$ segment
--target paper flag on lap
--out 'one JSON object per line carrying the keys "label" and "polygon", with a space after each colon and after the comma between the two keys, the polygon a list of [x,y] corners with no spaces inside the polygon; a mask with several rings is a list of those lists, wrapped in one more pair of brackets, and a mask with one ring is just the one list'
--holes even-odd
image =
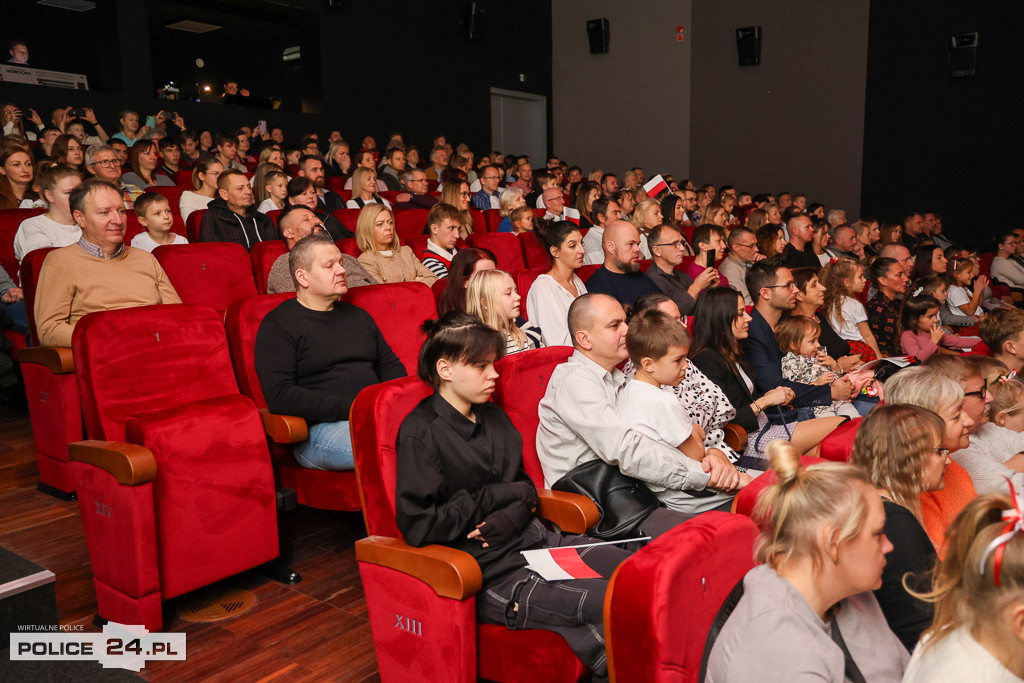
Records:
{"label": "paper flag on lap", "polygon": [[578,225],[580,222],[580,212],[572,207],[564,207],[563,210],[563,215],[565,219]]}
{"label": "paper flag on lap", "polygon": [[660,193],[668,188],[667,184],[660,173],[652,178],[643,186],[649,197],[654,198]]}
{"label": "paper flag on lap", "polygon": [[547,581],[594,578],[601,578],[600,574],[591,569],[582,559],[579,552],[580,549],[604,545],[610,545],[625,542],[650,540],[648,536],[643,538],[583,545],[521,551],[527,561],[527,566]]}

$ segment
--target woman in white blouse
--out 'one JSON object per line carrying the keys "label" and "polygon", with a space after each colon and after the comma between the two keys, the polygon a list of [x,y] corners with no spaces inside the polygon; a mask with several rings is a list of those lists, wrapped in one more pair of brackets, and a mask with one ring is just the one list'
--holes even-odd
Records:
{"label": "woman in white blouse", "polygon": [[585,252],[579,227],[568,221],[542,221],[535,230],[552,257],[552,267],[548,272],[538,277],[530,288],[527,300],[527,309],[529,320],[541,329],[542,346],[572,345],[567,319],[569,306],[579,296],[588,292],[584,283],[574,272],[582,266]]}
{"label": "woman in white blouse", "polygon": [[212,158],[199,160],[193,171],[192,182],[193,189],[182,193],[179,206],[182,219],[186,220],[193,211],[206,209],[208,205],[217,195],[217,182],[223,167],[220,162]]}

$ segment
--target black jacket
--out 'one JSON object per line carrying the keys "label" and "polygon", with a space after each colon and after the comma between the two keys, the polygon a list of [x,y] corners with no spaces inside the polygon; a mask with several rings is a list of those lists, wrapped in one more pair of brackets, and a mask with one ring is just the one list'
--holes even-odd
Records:
{"label": "black jacket", "polygon": [[[758,427],[758,421],[751,406],[756,397],[752,395],[743,381],[729,366],[722,355],[718,351],[711,349],[706,349],[691,359],[698,369],[723,391],[736,411],[736,416],[730,421],[740,426],[749,433],[757,431]],[[753,382],[755,376],[752,370],[745,367],[745,371]]]}
{"label": "black jacket", "polygon": [[278,239],[278,231],[272,219],[265,214],[258,212],[255,206],[249,207],[245,216],[240,216],[230,209],[222,198],[217,197],[210,204],[200,223],[199,242],[230,242],[240,244],[250,251],[255,244],[262,241]]}

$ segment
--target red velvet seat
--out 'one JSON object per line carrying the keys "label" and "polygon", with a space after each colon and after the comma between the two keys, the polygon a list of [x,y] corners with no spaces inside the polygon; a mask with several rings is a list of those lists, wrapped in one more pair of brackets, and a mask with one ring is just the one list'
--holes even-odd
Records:
{"label": "red velvet seat", "polygon": [[257,295],[250,254],[239,244],[218,242],[159,246],[152,252],[164,270],[183,303],[206,304],[223,313],[233,300]]}
{"label": "red velvet seat", "polygon": [[429,210],[425,209],[407,209],[394,212],[395,222],[395,228],[402,244],[408,244],[413,238],[424,234]]}
{"label": "red velvet seat", "polygon": [[488,209],[482,212],[484,217],[487,232],[498,232],[500,223],[502,219],[499,209]]}
{"label": "red velvet seat", "polygon": [[340,223],[354,234],[355,233],[358,219],[361,209],[342,208],[334,211],[333,215],[337,218]]}
{"label": "red velvet seat", "polygon": [[20,283],[19,276],[19,265],[14,253],[14,240],[21,223],[28,218],[45,213],[45,209],[5,209],[0,211],[0,264],[15,283],[16,285]]}
{"label": "red velvet seat", "polygon": [[191,243],[199,243],[199,233],[201,220],[207,209],[199,209],[191,212],[185,221],[186,229],[186,238]]}
{"label": "red velvet seat", "polygon": [[71,445],[70,454],[101,617],[124,624],[142,624],[151,631],[162,629],[162,602],[270,561],[279,555],[273,474],[258,411],[252,401],[238,393],[220,313],[205,305],[161,305],[96,313],[85,316],[75,326],[73,346],[88,440]]}
{"label": "red velvet seat", "polygon": [[422,261],[429,237],[425,235],[412,236],[408,241],[402,241],[402,244],[409,247],[415,256]]}
{"label": "red velvet seat", "polygon": [[[758,498],[763,490],[778,480],[773,470],[769,469],[757,477],[749,484],[741,490],[734,499],[732,507],[733,512],[744,516],[751,517]],[[827,461],[821,458],[808,456],[801,456],[801,463],[806,467]]]}
{"label": "red velvet seat", "polygon": [[256,243],[250,253],[252,272],[258,294],[267,294],[269,273],[274,263],[280,256],[288,253],[287,244],[282,240],[268,240]]}
{"label": "red velvet seat", "polygon": [[483,234],[488,233],[487,222],[482,211],[476,208],[471,205],[470,209],[470,213],[473,220],[473,234]]}
{"label": "red velvet seat", "polygon": [[[356,556],[363,584],[381,679],[467,682],[482,679],[497,681],[577,681],[587,672],[559,634],[537,630],[511,631],[501,626],[476,624],[475,598],[482,581],[479,567],[468,553],[436,545],[414,548],[403,543],[395,521],[395,444],[398,427],[415,405],[432,392],[418,378],[409,377],[366,388],[355,400],[351,412],[352,438],[368,537],[356,542]],[[543,517],[548,500],[542,491],[538,510]],[[396,614],[406,626],[396,628]],[[589,506],[591,516],[596,522],[596,510]],[[551,494],[553,500],[564,494]]]}
{"label": "red velvet seat", "polygon": [[845,422],[830,433],[822,440],[820,447],[820,457],[826,460],[838,462],[849,462],[855,437],[863,418],[859,417]]}
{"label": "red velvet seat", "polygon": [[361,253],[355,238],[342,238],[336,242],[336,245],[343,254],[347,254],[358,259]]}
{"label": "red velvet seat", "polygon": [[519,240],[525,263],[526,268],[543,268],[545,271],[551,268],[551,260],[550,255],[537,235],[531,231],[519,233],[517,237]]}
{"label": "red velvet seat", "polygon": [[467,243],[472,247],[488,249],[496,255],[498,268],[510,273],[525,269],[522,251],[519,241],[514,234],[503,233],[476,232],[468,236]]}
{"label": "red velvet seat", "polygon": [[[40,475],[40,490],[66,496],[74,495],[75,488],[68,461],[68,444],[83,439],[82,416],[71,350],[34,346],[19,352],[18,357],[25,386],[38,468]],[[21,274],[30,333],[34,339],[38,339],[34,317],[34,306],[40,269],[45,258],[54,248],[48,247],[27,253],[21,263]]]}
{"label": "red velvet seat", "polygon": [[540,209],[534,208],[532,210],[535,217],[539,219],[543,219],[547,212],[546,209]]}
{"label": "red velvet seat", "polygon": [[269,413],[255,368],[254,353],[255,337],[265,315],[295,294],[289,293],[252,297],[235,301],[229,306],[225,320],[235,374],[241,393],[251,399],[263,414],[265,430],[272,441],[270,449],[279,486],[295,490],[298,504],[321,509],[351,511],[361,509],[355,473],[351,471],[329,471],[313,470],[299,466],[292,453],[291,444],[306,440],[308,433],[305,420],[292,416],[274,416]]}
{"label": "red velvet seat", "polygon": [[326,186],[327,190],[340,195],[344,190],[344,186],[346,178],[338,176],[331,176],[326,179]]}
{"label": "red velvet seat", "polygon": [[147,192],[153,192],[162,195],[168,199],[172,213],[180,220],[180,199],[182,194],[187,190],[191,190],[191,171],[189,171],[189,183],[187,187],[177,185],[173,186],[153,186],[145,188]]}
{"label": "red velvet seat", "polygon": [[589,280],[590,276],[600,268],[601,264],[593,264],[591,265],[584,265],[577,269],[575,274],[585,283]]}
{"label": "red velvet seat", "polygon": [[[133,239],[138,235],[147,231],[139,221],[137,215],[134,210],[126,210],[126,230],[124,240],[125,245],[130,245]],[[187,238],[187,229],[185,223],[181,217],[175,213],[171,230],[174,233]]]}
{"label": "red velvet seat", "polygon": [[382,191],[378,193],[381,197],[389,202],[393,206],[397,203],[398,199],[398,195],[402,193],[399,191]]}
{"label": "red velvet seat", "polygon": [[710,627],[726,598],[735,586],[755,564],[753,558],[758,529],[748,517],[721,512],[707,512],[682,524],[654,540],[621,565],[612,577],[605,604],[605,634],[610,678],[614,681],[642,681],[652,683],[698,681],[704,647]]}
{"label": "red velvet seat", "polygon": [[193,175],[194,169],[180,169],[176,172],[174,180],[177,186],[182,187],[184,190],[193,191]]}
{"label": "red velvet seat", "polygon": [[441,298],[448,284],[449,280],[447,277],[436,281],[431,286],[431,290],[435,300],[435,302],[439,311]]}
{"label": "red velvet seat", "polygon": [[266,215],[270,217],[276,228],[278,225],[278,221],[280,217],[284,210],[278,209],[274,210],[268,211]]}
{"label": "red velvet seat", "polygon": [[564,362],[573,354],[573,347],[553,346],[518,353],[502,358],[495,368],[499,374],[492,400],[507,413],[513,424],[523,437],[523,459],[525,471],[539,488],[544,486],[544,478],[536,447],[536,433],[539,425],[538,404],[544,396],[548,382],[555,367]]}
{"label": "red velvet seat", "polygon": [[529,289],[539,276],[546,273],[551,268],[528,268],[518,272],[515,276],[518,294],[519,292],[523,303],[521,306],[520,312],[524,319],[528,319],[528,316],[525,304],[527,300]]}
{"label": "red velvet seat", "polygon": [[425,337],[420,328],[424,321],[437,317],[436,303],[431,289],[422,283],[410,282],[365,286],[350,289],[343,299],[369,312],[391,348],[402,362],[408,375],[416,375],[419,352]]}

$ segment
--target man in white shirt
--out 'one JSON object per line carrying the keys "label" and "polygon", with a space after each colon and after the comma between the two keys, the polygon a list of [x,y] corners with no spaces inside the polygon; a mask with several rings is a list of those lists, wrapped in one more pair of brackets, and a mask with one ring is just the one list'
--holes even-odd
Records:
{"label": "man in white shirt", "polygon": [[57,166],[42,172],[39,180],[41,192],[49,204],[49,209],[47,213],[26,219],[20,225],[14,239],[14,253],[19,264],[30,251],[47,247],[62,247],[77,243],[82,235],[81,229],[74,221],[69,204],[70,192],[83,181],[77,171],[67,166]]}
{"label": "man in white shirt", "polygon": [[552,221],[560,221],[565,220],[564,211],[564,205],[565,203],[564,196],[558,188],[551,187],[544,190],[542,197],[545,205],[546,213],[542,219]]}
{"label": "man in white shirt", "polygon": [[620,207],[614,199],[602,196],[595,200],[591,208],[591,218],[593,225],[582,239],[582,243],[586,251],[584,258],[584,265],[599,265],[604,263],[604,253],[603,238],[605,230],[613,221],[621,220],[622,214]]}
{"label": "man in white shirt", "polygon": [[684,456],[676,450],[647,438],[619,420],[616,409],[619,395],[627,380],[617,366],[627,357],[625,312],[613,297],[591,293],[578,297],[569,308],[568,323],[575,351],[568,361],[555,368],[539,406],[537,448],[545,480],[545,486],[549,487],[579,465],[598,458],[648,486],[669,509],[653,511],[639,527],[644,534],[654,535],[686,519],[681,513],[698,513],[713,509],[729,510],[733,496],[716,492],[711,489],[733,466],[714,449],[699,463]]}

